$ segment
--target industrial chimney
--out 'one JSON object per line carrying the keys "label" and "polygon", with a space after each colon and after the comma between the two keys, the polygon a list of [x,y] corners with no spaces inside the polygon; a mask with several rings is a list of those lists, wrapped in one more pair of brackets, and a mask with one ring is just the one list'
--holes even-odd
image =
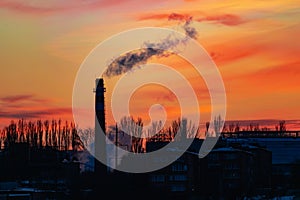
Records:
{"label": "industrial chimney", "polygon": [[[104,81],[101,77],[100,79],[96,79],[96,84],[94,92],[95,92],[95,115],[96,113],[95,120],[95,154],[98,155],[101,153],[101,155],[105,155],[106,157],[106,140],[101,137],[102,136],[101,134],[107,135],[106,134],[105,111],[104,94],[106,90],[104,86]],[[103,177],[107,172],[107,167],[95,158],[95,173]]]}
{"label": "industrial chimney", "polygon": [[101,128],[105,134],[106,129],[105,124],[105,115],[104,98],[104,92],[106,92],[106,88],[104,86],[104,82],[102,78],[100,79],[96,79],[96,83],[95,98],[95,108],[96,116]]}

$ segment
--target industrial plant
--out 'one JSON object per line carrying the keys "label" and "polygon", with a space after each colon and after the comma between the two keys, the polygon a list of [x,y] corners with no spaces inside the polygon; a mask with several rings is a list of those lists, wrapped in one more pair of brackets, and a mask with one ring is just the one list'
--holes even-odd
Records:
{"label": "industrial plant", "polygon": [[[192,140],[188,150],[183,150],[179,145],[176,151],[181,151],[182,155],[168,166],[155,171],[144,173],[128,173],[110,168],[91,155],[85,148],[85,143],[80,136],[80,132],[73,123],[64,122],[60,120],[29,122],[23,120],[13,122],[2,131],[0,137],[0,163],[0,199],[97,199],[107,196],[113,199],[121,197],[125,199],[262,199],[274,199],[278,198],[293,199],[300,199],[300,131],[288,131],[282,122],[276,131],[252,129],[248,130],[243,130],[231,128],[224,129],[212,151],[205,158],[199,158],[199,150],[204,141],[216,137],[207,133],[205,138],[192,138],[188,137],[186,120],[177,121],[173,128],[165,132],[160,132],[149,138],[145,142],[126,134],[116,124],[113,131],[107,132],[105,109],[105,90],[104,79],[96,79],[95,96],[95,153],[101,153],[108,162],[114,163],[115,168],[131,161],[130,156],[121,156],[116,153],[111,154],[111,149],[103,138],[107,138],[117,146],[137,154],[153,152],[162,148],[174,140],[174,133],[180,134],[180,139]],[[167,153],[172,157],[175,149],[166,149]]]}

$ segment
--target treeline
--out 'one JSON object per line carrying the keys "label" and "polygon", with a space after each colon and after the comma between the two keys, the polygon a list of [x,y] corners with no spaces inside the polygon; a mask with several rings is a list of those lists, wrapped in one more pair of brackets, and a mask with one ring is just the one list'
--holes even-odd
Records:
{"label": "treeline", "polygon": [[2,130],[0,130],[0,148],[2,149],[6,148],[15,143],[27,143],[30,147],[41,148],[50,147],[59,150],[80,150],[85,148],[78,134],[77,128],[73,122],[64,121],[60,120],[44,120],[28,121],[21,119],[17,121],[18,122],[13,121],[6,127]]}
{"label": "treeline", "polygon": [[[17,121],[11,121],[9,125],[0,130],[0,149],[4,149],[15,143],[27,143],[30,147],[41,148],[50,147],[59,150],[82,150],[89,147],[93,142],[94,138],[94,129],[92,128],[82,130],[77,128],[73,122],[58,120],[43,120],[29,121],[21,119]],[[154,142],[165,141],[169,142],[174,140],[177,133],[181,134],[178,139],[182,137],[193,138],[204,138],[208,136],[212,137],[220,135],[222,133],[230,133],[242,131],[268,131],[270,128],[261,128],[258,123],[251,123],[247,126],[241,126],[239,122],[233,123],[224,123],[224,122],[220,115],[213,120],[213,129],[209,130],[210,122],[205,123],[206,129],[201,135],[200,128],[194,125],[191,120],[182,119],[173,120],[169,126],[164,126],[163,121],[152,122],[151,126],[145,131],[143,121],[141,118],[134,119],[133,117],[123,117],[118,125],[119,129],[118,133],[123,133],[124,129],[131,137],[131,151],[136,152],[141,152],[145,141],[149,142],[150,141]],[[286,131],[286,123],[282,120],[273,128],[280,133]],[[115,135],[116,130],[116,126],[109,126],[107,131],[108,135]],[[222,124],[224,124],[223,130],[222,128]],[[141,138],[147,138],[145,140]]]}
{"label": "treeline", "polygon": [[[198,137],[199,132],[199,128],[194,125],[191,120],[183,119],[178,118],[177,120],[173,120],[169,126],[164,126],[163,121],[155,121],[150,124],[152,125],[145,130],[144,124],[142,118],[139,117],[135,119],[132,116],[128,117],[123,117],[120,121],[120,123],[115,126],[109,126],[107,133],[110,140],[116,143],[115,136],[116,132],[118,133],[119,137],[117,142],[119,146],[129,146],[131,152],[138,153],[145,152],[145,142],[170,142],[175,140],[179,140],[183,137],[187,138],[191,138]],[[126,144],[129,140],[122,141],[125,137],[129,137],[130,144]],[[177,133],[179,135],[176,137]]]}
{"label": "treeline", "polygon": [[267,126],[261,127],[259,123],[250,123],[247,125],[243,125],[243,126],[238,122],[234,123],[232,122],[228,123],[224,123],[223,132],[226,133],[230,133],[242,131],[254,131],[252,132],[259,131],[269,131],[274,130],[280,132],[284,132],[287,130],[286,126],[286,122],[283,120],[282,120],[277,123],[279,124],[275,124],[273,129],[270,127],[265,127]]}
{"label": "treeline", "polygon": [[[169,126],[165,126],[162,121],[155,121],[150,124],[152,125],[145,130],[144,125],[142,118],[139,117],[135,119],[131,116],[122,118],[117,126],[109,126],[107,132],[110,140],[116,143],[115,138],[116,131],[123,138],[125,132],[131,138],[129,138],[131,146],[130,147],[130,151],[137,153],[144,152],[145,146],[145,142],[169,142],[174,141],[177,134],[181,134],[176,139],[180,140],[181,137],[192,138],[196,138],[217,137],[223,135],[221,134],[235,133],[243,131],[259,132],[260,131],[269,131],[273,130],[269,127],[261,127],[259,123],[251,122],[247,125],[243,125],[239,122],[225,122],[223,118],[220,115],[215,117],[212,123],[208,122],[205,123],[205,130],[200,131],[200,127],[193,124],[192,120],[182,119],[173,120]],[[283,119],[274,125],[274,130],[280,133],[286,132],[286,123]],[[126,142],[121,142],[119,137],[118,145],[129,146]]]}

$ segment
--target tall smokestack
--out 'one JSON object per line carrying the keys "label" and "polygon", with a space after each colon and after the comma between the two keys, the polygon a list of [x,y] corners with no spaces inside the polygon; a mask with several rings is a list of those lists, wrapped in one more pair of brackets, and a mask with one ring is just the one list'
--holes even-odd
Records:
{"label": "tall smokestack", "polygon": [[104,96],[104,92],[106,92],[106,88],[104,86],[104,81],[101,77],[101,79],[96,79],[96,83],[95,106],[96,116],[101,128],[105,134],[106,131],[105,116],[105,111]]}
{"label": "tall smokestack", "polygon": [[[96,79],[95,100],[95,111],[96,115],[95,124],[95,153],[99,155],[99,153],[106,155],[106,140],[101,139],[100,134],[106,134],[105,112],[104,93],[106,90],[103,79],[102,78],[100,79]],[[107,172],[107,167],[99,161],[95,159],[95,172],[97,175],[104,176]]]}

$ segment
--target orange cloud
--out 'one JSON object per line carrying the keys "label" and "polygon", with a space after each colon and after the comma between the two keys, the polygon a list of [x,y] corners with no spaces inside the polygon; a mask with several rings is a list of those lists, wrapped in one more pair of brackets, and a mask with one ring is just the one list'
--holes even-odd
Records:
{"label": "orange cloud", "polygon": [[10,120],[17,120],[21,118],[26,119],[33,120],[37,119],[58,118],[62,118],[68,120],[73,120],[72,113],[72,108],[67,106],[65,108],[61,105],[55,105],[55,102],[50,99],[40,98],[38,96],[31,94],[23,94],[19,95],[6,96],[0,97],[0,104],[1,108],[0,115],[0,126],[2,127],[8,124]]}
{"label": "orange cloud", "polygon": [[168,16],[168,20],[172,20],[185,21],[190,21],[192,20],[192,16],[191,16],[187,14],[180,14],[176,13],[172,13]]}
{"label": "orange cloud", "polygon": [[167,20],[190,21],[194,19],[194,21],[203,22],[212,22],[217,24],[221,24],[229,26],[234,26],[242,24],[248,21],[249,20],[244,19],[237,15],[231,14],[208,15],[199,12],[194,14],[195,15],[201,15],[200,17],[196,17],[192,15],[188,14],[170,13],[171,14],[165,13],[153,13],[140,15],[137,19],[140,20],[160,20],[164,19]]}
{"label": "orange cloud", "polygon": [[48,13],[56,11],[63,9],[61,8],[49,7],[45,7],[33,6],[28,4],[24,2],[14,1],[1,1],[0,4],[0,8],[5,9],[11,10],[19,12],[32,13]]}
{"label": "orange cloud", "polygon": [[300,74],[300,70],[299,68],[300,64],[300,60],[295,62],[289,62],[267,67],[263,69],[259,70],[255,72],[242,75],[235,78],[246,80],[250,82],[251,82],[251,87],[258,86],[261,88],[267,88],[271,89],[268,91],[272,91],[275,92],[279,90],[281,90],[293,92],[297,93],[295,89],[296,88],[300,89],[300,79],[298,78]]}
{"label": "orange cloud", "polygon": [[237,61],[237,60],[250,57],[258,54],[262,52],[265,47],[263,45],[250,43],[249,42],[248,40],[243,40],[245,41],[241,41],[234,43],[235,42],[230,42],[209,46],[207,47],[207,51],[210,52],[210,55],[212,58],[217,64],[221,66],[228,63]]}
{"label": "orange cloud", "polygon": [[234,26],[239,25],[243,23],[247,22],[247,20],[241,18],[240,16],[232,14],[223,14],[221,15],[215,15],[207,16],[196,19],[196,21],[200,22],[211,21],[214,23],[219,24],[227,25],[228,26]]}
{"label": "orange cloud", "polygon": [[169,19],[167,18],[171,15],[166,13],[165,13],[162,13],[158,14],[145,14],[138,16],[137,20],[141,21],[144,20],[154,20]]}
{"label": "orange cloud", "polygon": [[13,104],[26,101],[28,102],[29,101],[39,103],[47,103],[51,101],[49,99],[45,99],[39,98],[32,94],[24,94],[22,95],[15,95],[0,97],[0,103],[10,104],[15,103]]}
{"label": "orange cloud", "polygon": [[64,13],[70,11],[79,11],[101,9],[113,6],[118,6],[123,4],[129,1],[129,0],[126,1],[122,0],[112,0],[90,1],[79,0],[65,1],[51,1],[53,2],[47,1],[49,2],[43,1],[30,1],[10,0],[2,0],[0,3],[0,8],[11,10],[17,12],[31,14],[49,14]]}
{"label": "orange cloud", "polygon": [[18,119],[22,118],[33,119],[37,119],[54,116],[59,116],[70,115],[72,111],[72,108],[58,107],[60,108],[47,108],[37,109],[33,108],[29,110],[14,110],[4,111],[0,111],[0,118],[11,119]]}
{"label": "orange cloud", "polygon": [[20,101],[29,100],[31,100],[33,96],[33,95],[28,94],[26,95],[18,95],[10,96],[2,97],[1,96],[0,101],[7,103],[12,103]]}
{"label": "orange cloud", "polygon": [[298,79],[300,72],[299,66],[300,62],[290,62],[266,66],[265,68],[248,73],[233,76],[229,78],[225,77],[224,82],[226,86],[226,90],[232,91],[227,94],[228,106],[228,110],[227,115],[229,119],[277,118],[282,118],[289,119],[298,118],[298,113],[294,111],[297,110],[299,106],[300,96],[298,91],[300,91],[300,80]]}

